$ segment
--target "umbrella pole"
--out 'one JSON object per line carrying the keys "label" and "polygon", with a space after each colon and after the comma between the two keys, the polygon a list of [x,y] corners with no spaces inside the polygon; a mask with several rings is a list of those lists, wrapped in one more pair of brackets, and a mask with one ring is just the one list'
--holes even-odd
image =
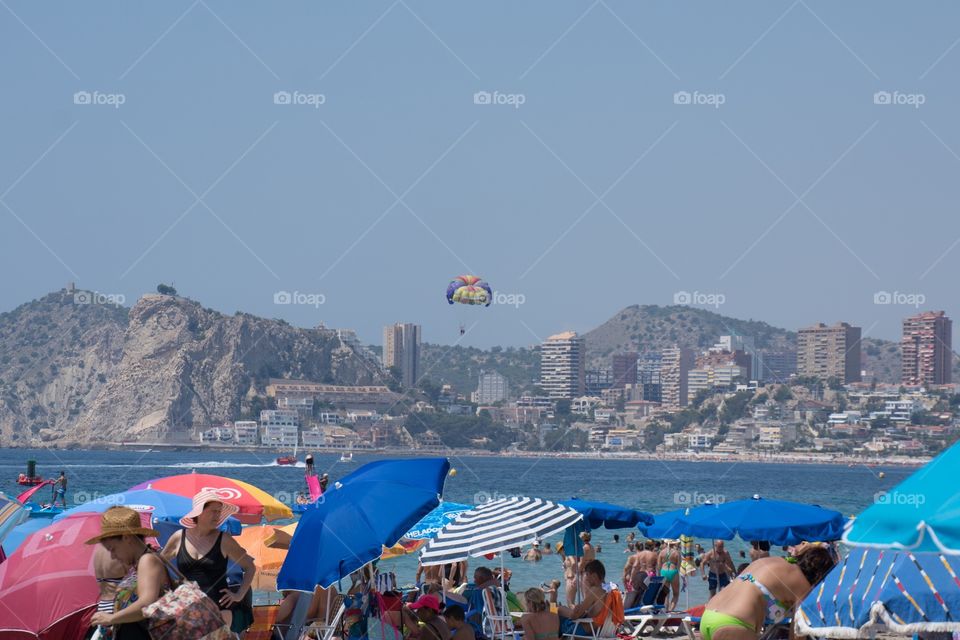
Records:
{"label": "umbrella pole", "polygon": [[501,604],[503,610],[502,613],[505,621],[500,624],[501,632],[501,640],[505,640],[506,628],[506,620],[509,615],[508,611],[505,584],[505,568],[504,564],[503,551],[500,551],[500,561],[501,567],[500,582],[499,586],[502,603]]}

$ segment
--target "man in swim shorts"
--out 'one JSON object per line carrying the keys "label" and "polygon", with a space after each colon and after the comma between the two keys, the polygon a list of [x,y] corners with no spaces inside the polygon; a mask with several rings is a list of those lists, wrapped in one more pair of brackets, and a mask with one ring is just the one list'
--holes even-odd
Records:
{"label": "man in swim shorts", "polygon": [[726,550],[722,540],[715,540],[713,549],[704,554],[700,567],[702,579],[707,580],[709,592],[711,597],[715,596],[717,592],[727,586],[730,582],[730,576],[736,573],[731,556]]}

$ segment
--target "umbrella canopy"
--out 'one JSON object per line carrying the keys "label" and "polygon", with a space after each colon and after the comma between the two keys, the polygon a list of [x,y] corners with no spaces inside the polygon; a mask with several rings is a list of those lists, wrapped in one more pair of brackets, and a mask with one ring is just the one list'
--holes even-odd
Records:
{"label": "umbrella canopy", "polygon": [[537,498],[513,497],[489,502],[469,511],[462,513],[451,523],[445,526],[434,539],[429,542],[422,553],[421,559],[422,565],[433,565],[462,561],[469,557],[489,554],[529,544],[541,538],[554,534],[583,519],[583,515],[570,507]]}
{"label": "umbrella canopy", "polygon": [[571,508],[584,515],[583,521],[588,531],[602,527],[609,529],[631,528],[641,524],[651,526],[654,522],[654,515],[645,512],[602,502],[581,500],[575,498],[558,503]]}
{"label": "umbrella canopy", "polygon": [[317,585],[328,587],[381,555],[384,546],[392,546],[416,523],[437,505],[450,465],[445,458],[387,460],[368,463],[327,490],[317,504],[317,508],[308,510],[302,517],[290,543],[290,550],[278,576],[278,588],[312,592]]}
{"label": "umbrella canopy", "polygon": [[448,502],[441,502],[438,506],[416,523],[403,537],[410,540],[425,540],[434,538],[445,525],[455,520],[458,515],[471,509],[470,505]]}
{"label": "umbrella canopy", "polygon": [[257,487],[242,481],[215,475],[190,473],[156,479],[133,486],[130,490],[154,489],[172,493],[192,499],[194,495],[203,490],[212,490],[226,502],[236,505],[240,510],[235,519],[245,524],[258,524],[263,519],[271,520],[291,518],[293,514],[289,507]]}
{"label": "umbrella canopy", "polygon": [[938,554],[916,554],[855,548],[802,602],[796,619],[799,631],[805,635],[836,638],[862,638],[873,637],[884,628],[896,633],[909,635],[922,632],[943,631],[960,631],[960,581],[956,578],[960,570],[960,559],[948,558]]}
{"label": "umbrella canopy", "polygon": [[16,527],[26,521],[29,517],[29,512],[23,508],[22,504],[0,492],[0,543],[2,543],[6,536]]}
{"label": "umbrella canopy", "polygon": [[85,545],[85,541],[101,532],[100,514],[78,514],[78,515],[53,523],[30,535],[0,567],[0,637],[13,640],[23,638],[47,640],[83,637],[96,606],[99,592],[94,576],[93,563],[94,545]]}
{"label": "umbrella canopy", "polygon": [[43,518],[28,518],[27,521],[14,527],[3,541],[2,548],[8,556],[14,552],[23,542],[30,535],[50,525],[52,520]]}
{"label": "umbrella canopy", "polygon": [[[77,513],[101,513],[114,506],[123,506],[148,515],[152,521],[176,522],[190,511],[192,504],[192,499],[173,493],[152,489],[141,489],[103,496],[67,510],[54,517],[55,522]],[[236,536],[241,532],[242,525],[236,518],[230,517],[221,528]]]}
{"label": "umbrella canopy", "polygon": [[960,554],[960,493],[956,486],[956,470],[960,464],[960,442],[949,448],[887,493],[875,496],[875,502],[851,522],[843,537],[845,543],[856,546]]}
{"label": "umbrella canopy", "polygon": [[676,510],[656,517],[653,525],[645,529],[647,536],[654,538],[678,538],[682,535],[697,537],[730,540],[737,536],[746,541],[767,541],[779,546],[796,544],[804,540],[819,541],[838,540],[842,536],[845,518],[840,512],[814,505],[778,500],[770,500],[755,496],[750,499],[714,504],[707,504],[687,510]]}
{"label": "umbrella canopy", "polygon": [[278,529],[269,525],[246,526],[236,540],[253,560],[257,569],[253,589],[272,591],[276,591],[276,576],[287,555],[286,548],[271,547],[267,543]]}

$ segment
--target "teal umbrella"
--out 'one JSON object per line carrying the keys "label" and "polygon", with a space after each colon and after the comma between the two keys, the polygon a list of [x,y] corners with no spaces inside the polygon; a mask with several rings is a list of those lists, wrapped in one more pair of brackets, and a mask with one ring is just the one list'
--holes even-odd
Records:
{"label": "teal umbrella", "polygon": [[957,470],[960,466],[960,442],[949,448],[890,491],[875,495],[874,503],[848,525],[842,540],[849,545],[887,549],[899,549],[920,552],[939,552],[949,554],[960,554],[960,488],[957,483]]}

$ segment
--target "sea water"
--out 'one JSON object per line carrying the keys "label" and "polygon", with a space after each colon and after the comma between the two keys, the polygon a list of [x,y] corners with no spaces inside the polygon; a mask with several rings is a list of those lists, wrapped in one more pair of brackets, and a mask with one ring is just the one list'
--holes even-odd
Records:
{"label": "sea water", "polygon": [[[911,473],[912,469],[741,462],[685,462],[569,459],[548,457],[534,458],[450,456],[451,465],[457,472],[445,481],[444,500],[473,505],[508,496],[529,496],[561,501],[573,497],[612,503],[656,514],[687,506],[749,498],[753,495],[818,504],[852,516],[871,504],[878,493],[891,488]],[[17,495],[16,475],[25,469],[27,459],[37,459],[39,475],[53,477],[65,470],[69,481],[67,498],[71,506],[159,477],[196,471],[239,479],[251,483],[289,504],[304,487],[302,461],[297,467],[276,465],[274,453],[128,450],[120,451],[42,450],[4,449],[0,451],[0,488],[8,494]],[[517,591],[562,577],[559,556],[547,554],[540,563],[525,562],[505,554],[504,563],[513,573],[511,588]],[[593,541],[610,580],[619,582],[626,557],[626,537],[631,530],[594,530]],[[328,472],[332,482],[380,456],[355,453],[353,462],[340,462],[339,454],[315,454],[317,472]],[[413,582],[417,564],[415,555],[381,562],[382,569],[395,571],[401,584]],[[681,596],[681,604],[704,602],[707,587],[697,574],[689,582],[689,592]],[[727,544],[736,565],[745,560],[739,556],[749,548],[738,539]],[[500,559],[491,561],[471,558],[468,576],[478,565],[498,566]],[[37,497],[44,499],[51,497],[44,488]],[[562,534],[546,539],[555,545]],[[709,549],[710,540],[697,540]]]}

